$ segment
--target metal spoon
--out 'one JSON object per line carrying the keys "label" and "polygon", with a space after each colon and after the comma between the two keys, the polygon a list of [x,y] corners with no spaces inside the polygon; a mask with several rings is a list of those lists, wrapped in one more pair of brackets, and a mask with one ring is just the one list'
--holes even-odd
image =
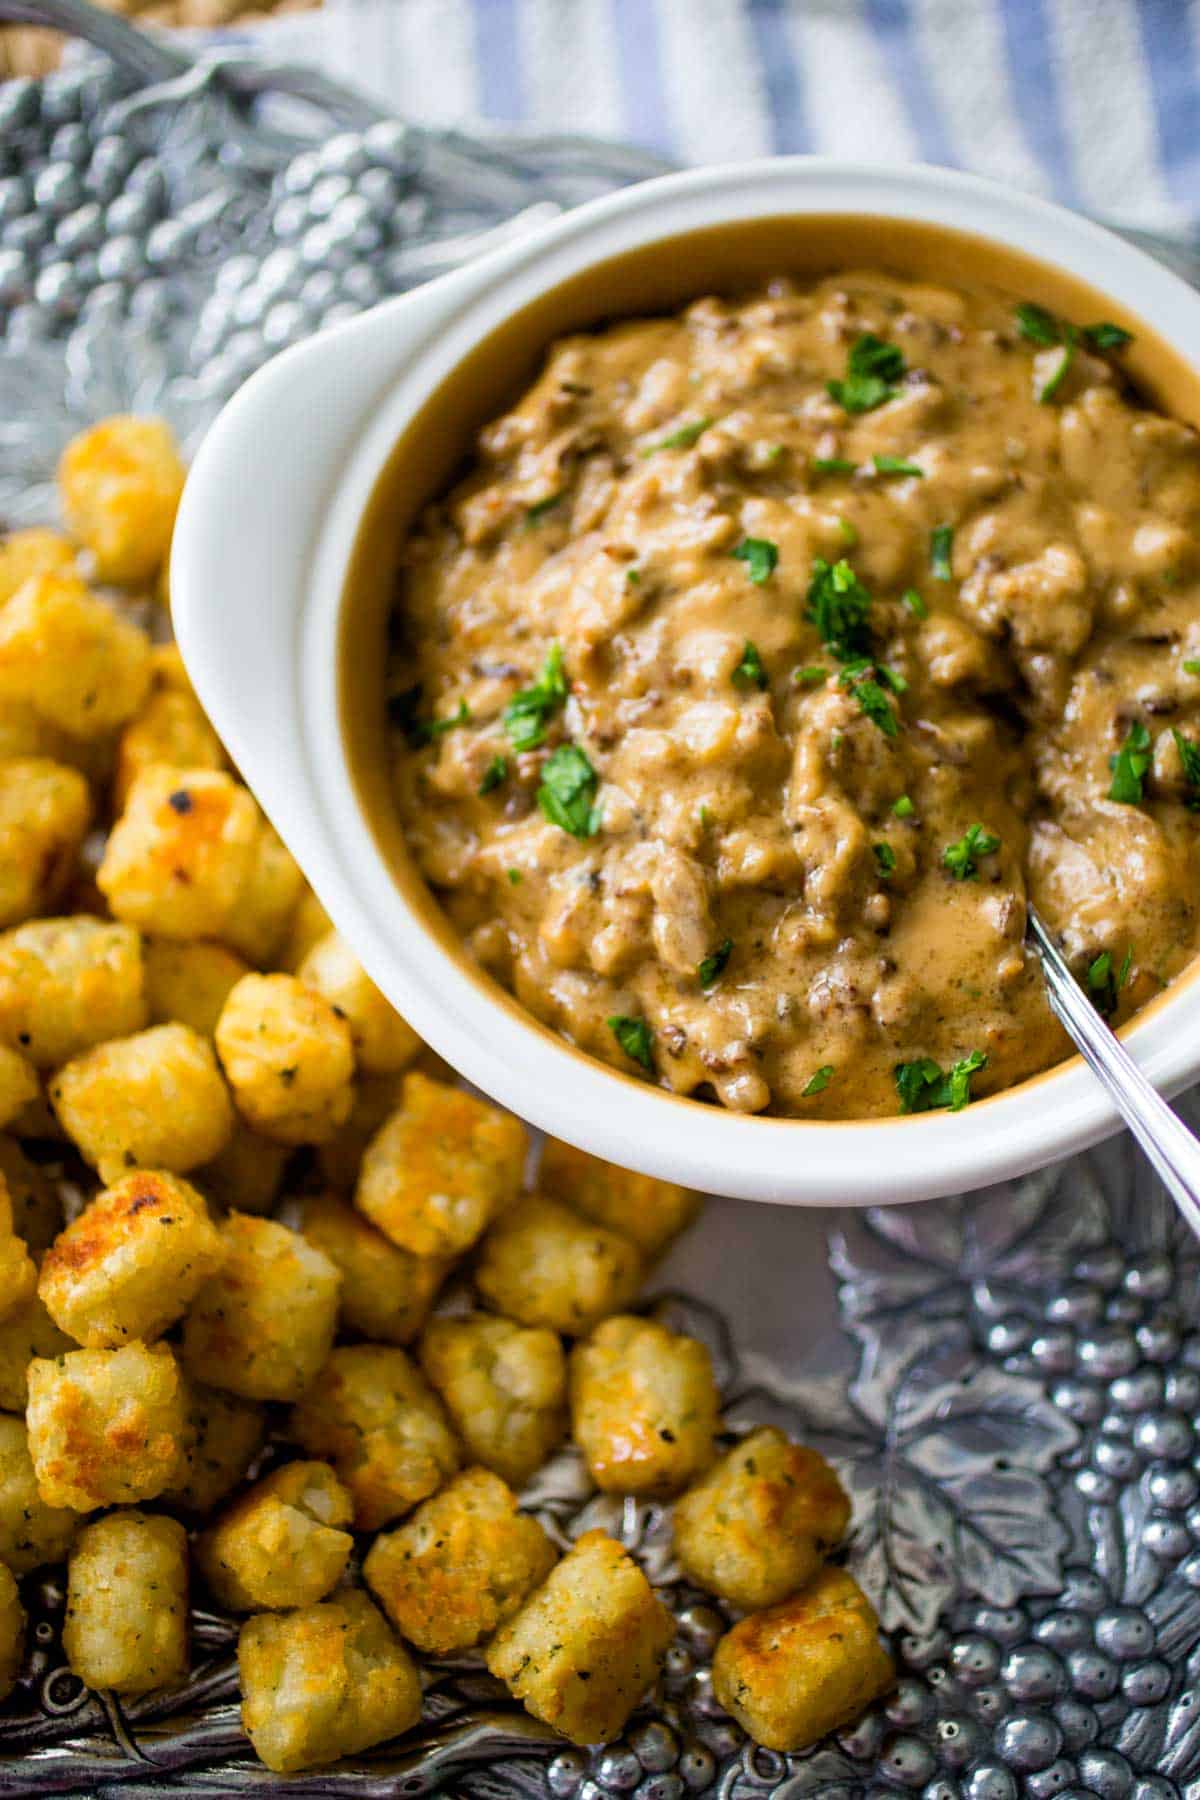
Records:
{"label": "metal spoon", "polygon": [[1122,1043],[1099,1014],[1076,981],[1043,920],[1032,906],[1028,908],[1027,937],[1040,957],[1051,1007],[1085,1060],[1104,1085],[1192,1231],[1200,1237],[1200,1142],[1154,1089]]}

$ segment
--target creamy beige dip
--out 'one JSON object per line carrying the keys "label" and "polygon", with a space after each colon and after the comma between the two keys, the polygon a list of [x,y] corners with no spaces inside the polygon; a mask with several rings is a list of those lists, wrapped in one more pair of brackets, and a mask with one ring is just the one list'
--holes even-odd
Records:
{"label": "creamy beige dip", "polygon": [[736,1109],[815,1118],[862,1117],[964,1101],[1015,1083],[1066,1053],[1023,938],[1027,894],[1044,911],[1099,1006],[1123,1019],[1155,994],[1193,956],[1200,759],[1200,442],[1191,428],[1143,408],[1123,382],[1119,333],[1074,330],[993,290],[949,290],[863,272],[798,286],[780,279],[744,301],[701,299],[679,317],[640,320],[558,342],[520,403],[482,431],[470,472],[418,525],[405,549],[389,673],[396,804],[417,863],[474,956],[537,1017],[618,1068]]}

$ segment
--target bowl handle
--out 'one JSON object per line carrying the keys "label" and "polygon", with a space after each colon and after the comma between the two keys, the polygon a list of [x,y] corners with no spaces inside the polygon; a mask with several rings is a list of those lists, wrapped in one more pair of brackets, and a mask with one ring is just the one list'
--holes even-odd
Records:
{"label": "bowl handle", "polygon": [[304,761],[304,723],[300,692],[300,643],[317,533],[346,465],[373,410],[441,320],[449,316],[480,279],[483,262],[458,270],[287,350],[255,374],[224,408],[204,438],[187,480],[173,537],[170,578],[173,627],[194,688],[231,756],[286,839],[306,809],[309,777]]}

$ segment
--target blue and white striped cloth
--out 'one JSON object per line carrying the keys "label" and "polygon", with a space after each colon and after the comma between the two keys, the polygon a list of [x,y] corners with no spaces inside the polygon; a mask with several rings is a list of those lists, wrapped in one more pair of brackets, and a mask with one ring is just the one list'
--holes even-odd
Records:
{"label": "blue and white striped cloth", "polygon": [[808,150],[891,162],[921,159],[984,172],[1125,223],[1173,231],[1200,225],[1200,0],[328,0],[325,15],[302,15],[280,25],[305,49],[419,122],[463,124],[478,116],[540,129],[586,131],[630,139],[693,164]]}

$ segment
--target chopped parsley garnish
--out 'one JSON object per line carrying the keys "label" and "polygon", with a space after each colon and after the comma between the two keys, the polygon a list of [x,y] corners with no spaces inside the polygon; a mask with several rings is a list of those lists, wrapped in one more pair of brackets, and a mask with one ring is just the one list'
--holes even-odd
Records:
{"label": "chopped parsley garnish", "polygon": [[894,872],[896,865],[896,856],[890,845],[885,842],[875,842],[872,847],[877,869],[881,878],[885,880]]}
{"label": "chopped parsley garnish", "polygon": [[873,410],[892,398],[896,391],[895,385],[905,374],[904,357],[899,348],[883,341],[873,334],[867,333],[860,336],[850,348],[846,379],[826,382],[827,391],[848,413],[858,414]]}
{"label": "chopped parsley garnish", "polygon": [[707,988],[715,983],[726,967],[733,948],[733,940],[727,937],[711,954],[702,959],[698,967],[698,978],[701,986]]}
{"label": "chopped parsley garnish", "polygon": [[1143,799],[1143,781],[1152,761],[1150,732],[1142,721],[1133,721],[1121,748],[1109,756],[1109,766],[1113,776],[1107,797],[1114,802],[1131,805],[1140,805]]}
{"label": "chopped parsley garnish", "polygon": [[732,672],[732,679],[738,687],[756,687],[764,691],[768,685],[768,677],[757,648],[751,641],[746,640],[741,659]]}
{"label": "chopped parsley garnish", "polygon": [[732,553],[734,558],[744,563],[750,580],[756,585],[764,584],[777,566],[779,555],[777,544],[765,539],[747,537],[742,540]]}
{"label": "chopped parsley garnish", "polygon": [[963,881],[978,878],[977,858],[993,853],[1000,847],[1000,838],[986,831],[981,823],[972,823],[958,841],[946,846],[942,855],[942,864],[956,880]]}
{"label": "chopped parsley garnish", "polygon": [[1193,658],[1183,660],[1182,667],[1185,673],[1194,676],[1200,676],[1200,659]]}
{"label": "chopped parsley garnish", "polygon": [[454,713],[442,719],[423,719],[418,716],[423,691],[421,684],[417,683],[400,693],[389,697],[387,707],[389,720],[403,731],[410,745],[415,748],[425,746],[450,730],[469,721],[470,715],[465,700],[460,700]]}
{"label": "chopped parsley garnish", "polygon": [[899,718],[888,694],[887,686],[899,694],[908,684],[892,671],[863,660],[848,664],[841,674],[840,679],[866,716],[889,738],[897,737],[899,730]]}
{"label": "chopped parsley garnish", "polygon": [[762,453],[762,460],[769,465],[778,462],[785,453],[785,446],[779,442],[765,447]]}
{"label": "chopped parsley garnish", "polygon": [[535,523],[551,510],[558,506],[565,497],[565,492],[560,490],[526,507],[526,520],[530,523]]}
{"label": "chopped parsley garnish", "polygon": [[1087,983],[1089,995],[1095,1007],[1103,1016],[1108,1017],[1116,1012],[1119,1001],[1119,993],[1126,983],[1132,966],[1133,952],[1131,945],[1127,949],[1119,970],[1114,970],[1112,954],[1107,950],[1102,951],[1090,964],[1087,973]]}
{"label": "chopped parsley garnish", "polygon": [[972,1076],[987,1066],[988,1058],[985,1053],[976,1051],[956,1062],[948,1073],[944,1073],[937,1063],[928,1058],[895,1065],[894,1076],[902,1114],[914,1114],[945,1108],[955,1112],[964,1108],[971,1098],[970,1085]]}
{"label": "chopped parsley garnish", "polygon": [[928,617],[928,608],[920,592],[914,588],[907,588],[901,596],[901,602],[917,619],[922,620]]}
{"label": "chopped parsley garnish", "polygon": [[912,816],[915,810],[913,800],[906,794],[899,797],[893,804],[891,810],[894,816],[900,819],[906,819]]}
{"label": "chopped parsley garnish", "polygon": [[1181,760],[1186,784],[1189,790],[1185,803],[1190,810],[1200,811],[1200,745],[1187,737],[1176,728],[1172,726],[1172,735]]}
{"label": "chopped parsley garnish", "polygon": [[607,1023],[622,1050],[632,1059],[649,1071],[653,1070],[652,1049],[652,1032],[646,1021],[623,1015],[616,1015],[608,1018]]}
{"label": "chopped parsley garnish", "polygon": [[1041,346],[1051,346],[1062,342],[1062,325],[1055,315],[1036,303],[1026,302],[1017,305],[1014,314],[1019,335],[1028,341]]}
{"label": "chopped parsley garnish", "polygon": [[923,478],[924,472],[920,466],[898,457],[885,455],[875,455],[872,460],[877,473],[887,475],[910,476]]}
{"label": "chopped parsley garnish", "polygon": [[1039,403],[1047,404],[1053,401],[1059,392],[1074,361],[1075,355],[1075,341],[1071,340],[1065,343],[1055,367],[1039,388],[1036,396]]}
{"label": "chopped parsley garnish", "polygon": [[631,586],[637,586],[641,580],[641,571],[636,567],[631,567],[626,570],[625,579],[626,585]]}
{"label": "chopped parsley garnish", "polygon": [[492,758],[479,783],[478,792],[482,797],[489,794],[503,783],[508,773],[508,760],[504,755],[499,754]]}
{"label": "chopped parsley garnish", "polygon": [[951,561],[954,535],[953,528],[947,525],[934,527],[930,539],[930,567],[934,578],[943,581],[951,581],[953,577],[952,565]]}
{"label": "chopped parsley garnish", "polygon": [[853,459],[834,457],[830,458],[813,458],[810,463],[814,472],[820,474],[853,474],[857,466]]}
{"label": "chopped parsley garnish", "polygon": [[594,836],[599,829],[600,817],[593,804],[598,783],[598,776],[584,751],[575,745],[563,745],[552,752],[542,767],[542,779],[537,794],[538,805],[546,819],[579,839]]}
{"label": "chopped parsley garnish", "polygon": [[836,520],[837,528],[844,542],[850,547],[854,547],[859,541],[858,531],[851,521],[840,516]]}
{"label": "chopped parsley garnish", "polygon": [[510,885],[515,886],[520,884],[523,878],[522,873],[517,867],[509,867],[507,870],[507,877]]}
{"label": "chopped parsley garnish", "polygon": [[703,417],[696,420],[686,423],[660,440],[642,449],[641,455],[648,456],[662,450],[690,449],[713,423],[711,418]]}
{"label": "chopped parsley garnish", "polygon": [[504,708],[503,723],[514,748],[521,751],[537,748],[544,742],[548,720],[564,705],[568,692],[561,647],[554,643],[548,651],[542,670],[532,686],[516,694]]}
{"label": "chopped parsley garnish", "polygon": [[1122,349],[1132,342],[1133,334],[1111,322],[1105,321],[1083,328],[1083,335],[1090,347],[1099,352]]}
{"label": "chopped parsley garnish", "polygon": [[822,1092],[828,1085],[835,1072],[835,1065],[821,1065],[810,1078],[801,1092],[801,1097],[812,1097]]}
{"label": "chopped parsley garnish", "polygon": [[806,598],[806,618],[815,625],[823,642],[842,661],[869,653],[871,637],[868,621],[873,598],[844,559],[832,565],[822,559],[815,559],[812,568],[812,576]]}
{"label": "chopped parsley garnish", "polygon": [[808,665],[793,670],[792,681],[798,685],[814,685],[825,680],[829,671],[823,665]]}

